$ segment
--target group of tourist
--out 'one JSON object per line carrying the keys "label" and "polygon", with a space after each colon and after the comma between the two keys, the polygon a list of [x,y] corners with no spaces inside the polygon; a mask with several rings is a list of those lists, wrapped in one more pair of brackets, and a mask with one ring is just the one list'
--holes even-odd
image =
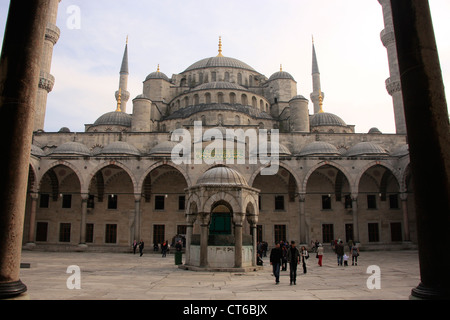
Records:
{"label": "group of tourist", "polygon": [[[273,276],[275,276],[275,283],[279,284],[280,271],[287,271],[287,264],[289,264],[290,274],[290,285],[296,285],[297,267],[302,262],[303,274],[307,274],[307,266],[306,262],[309,258],[309,253],[305,246],[302,246],[300,250],[296,247],[295,241],[291,241],[290,246],[286,241],[281,241],[276,243],[270,254],[270,265],[272,265],[273,271]],[[337,260],[338,266],[347,266],[349,257],[345,252],[343,242],[340,238],[331,242],[332,249],[337,256]],[[318,264],[321,268],[322,266],[324,251],[323,245],[319,241],[314,242],[312,241],[311,251],[316,253],[316,257],[318,260]],[[352,258],[352,265],[357,265],[359,253],[359,249],[351,239],[348,243],[350,254]],[[263,264],[261,257],[262,253],[258,250],[257,256],[258,266]]]}

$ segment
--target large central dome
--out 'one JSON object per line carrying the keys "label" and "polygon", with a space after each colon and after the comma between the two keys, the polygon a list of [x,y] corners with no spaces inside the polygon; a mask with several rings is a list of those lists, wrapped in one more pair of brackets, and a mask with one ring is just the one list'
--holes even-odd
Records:
{"label": "large central dome", "polygon": [[228,57],[221,56],[212,57],[203,59],[193,64],[187,68],[184,72],[186,72],[198,69],[209,68],[219,67],[232,68],[244,69],[249,71],[256,72],[252,67],[245,63],[237,59]]}

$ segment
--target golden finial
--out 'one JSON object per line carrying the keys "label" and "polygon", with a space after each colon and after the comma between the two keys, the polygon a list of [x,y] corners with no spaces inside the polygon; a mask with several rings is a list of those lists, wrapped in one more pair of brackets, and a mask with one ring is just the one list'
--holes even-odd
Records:
{"label": "golden finial", "polygon": [[280,64],[280,72],[282,72],[283,71],[282,66],[282,64]]}
{"label": "golden finial", "polygon": [[160,65],[158,64],[157,71],[159,74],[160,70]]}
{"label": "golden finial", "polygon": [[119,88],[118,98],[117,103],[117,107],[116,112],[121,112],[121,88]]}
{"label": "golden finial", "polygon": [[128,46],[128,36],[127,34],[126,43]]}
{"label": "golden finial", "polygon": [[320,92],[319,97],[319,104],[320,108],[319,113],[324,113],[323,108],[323,98],[322,93],[323,92],[319,91]]}
{"label": "golden finial", "polygon": [[312,44],[314,44],[314,36],[312,34]]}
{"label": "golden finial", "polygon": [[219,36],[219,48],[218,52],[219,52],[217,56],[218,57],[223,57],[222,50],[222,45],[221,36]]}

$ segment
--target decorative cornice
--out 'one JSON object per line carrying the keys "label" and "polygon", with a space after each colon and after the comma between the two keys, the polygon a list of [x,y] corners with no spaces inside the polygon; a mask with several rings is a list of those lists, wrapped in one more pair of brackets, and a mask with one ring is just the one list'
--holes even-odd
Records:
{"label": "decorative cornice", "polygon": [[52,90],[55,82],[55,80],[54,76],[46,72],[42,71],[40,71],[40,75],[38,87],[41,89],[46,90],[49,94]]}

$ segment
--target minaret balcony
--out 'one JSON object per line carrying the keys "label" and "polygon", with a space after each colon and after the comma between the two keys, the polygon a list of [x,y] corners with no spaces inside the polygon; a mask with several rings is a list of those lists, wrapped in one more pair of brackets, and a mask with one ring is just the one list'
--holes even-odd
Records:
{"label": "minaret balcony", "polygon": [[40,71],[39,86],[39,88],[45,90],[49,93],[52,91],[55,81],[55,80],[54,76],[44,71]]}
{"label": "minaret balcony", "polygon": [[48,23],[47,26],[45,36],[45,40],[49,41],[54,45],[56,44],[59,39],[60,35],[60,30],[57,26],[50,23]]}
{"label": "minaret balcony", "polygon": [[381,31],[380,37],[383,44],[386,48],[391,45],[394,44],[395,44],[395,34],[393,29],[391,26],[387,26],[384,30]]}
{"label": "minaret balcony", "polygon": [[389,94],[389,95],[393,96],[392,95],[398,92],[401,92],[401,82],[399,78],[395,77],[391,77],[387,79],[386,78],[385,84],[386,82],[386,88]]}

